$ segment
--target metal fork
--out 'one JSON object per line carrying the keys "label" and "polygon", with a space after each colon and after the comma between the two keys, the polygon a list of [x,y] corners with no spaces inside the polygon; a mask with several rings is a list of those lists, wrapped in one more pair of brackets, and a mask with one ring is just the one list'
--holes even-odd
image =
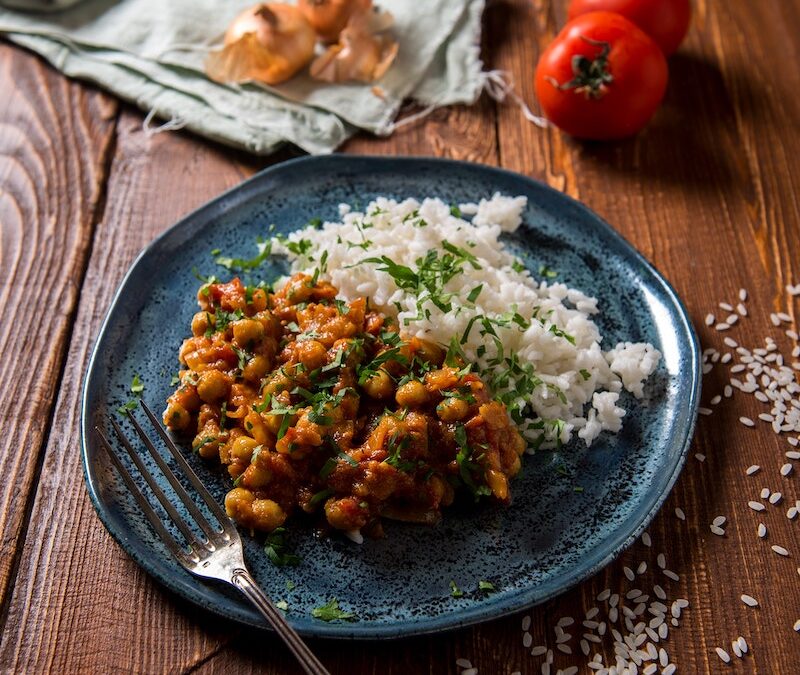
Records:
{"label": "metal fork", "polygon": [[141,400],[141,406],[173,458],[220,525],[221,529],[211,525],[168,466],[130,410],[126,412],[136,432],[151,456],[202,532],[205,540],[197,537],[166,496],[126,437],[116,420],[110,418],[115,433],[143,478],[185,539],[188,545],[180,545],[167,530],[156,512],[136,484],[127,468],[121,462],[103,431],[96,425],[95,432],[127,487],[159,537],[182,566],[196,576],[224,581],[236,587],[259,611],[283,640],[308,675],[331,675],[253,579],[244,562],[242,543],[235,525],[201,482],[148,406]]}

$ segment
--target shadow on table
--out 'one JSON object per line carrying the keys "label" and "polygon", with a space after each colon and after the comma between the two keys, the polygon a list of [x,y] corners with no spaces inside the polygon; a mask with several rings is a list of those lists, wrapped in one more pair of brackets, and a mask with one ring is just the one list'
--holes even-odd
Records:
{"label": "shadow on table", "polygon": [[678,53],[670,59],[670,80],[664,101],[650,124],[637,136],[617,142],[595,142],[569,141],[582,160],[603,169],[626,173],[634,172],[655,183],[678,184],[688,190],[705,191],[712,188],[730,191],[751,190],[751,182],[742,130],[757,126],[766,109],[763,88],[745,72],[732,70],[724,75],[718,65],[692,53]]}

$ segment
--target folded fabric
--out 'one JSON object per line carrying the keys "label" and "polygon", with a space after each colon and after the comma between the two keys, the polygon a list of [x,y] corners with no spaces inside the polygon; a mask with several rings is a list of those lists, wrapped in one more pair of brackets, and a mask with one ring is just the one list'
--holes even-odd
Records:
{"label": "folded fabric", "polygon": [[65,74],[97,83],[120,97],[202,135],[259,154],[267,154],[286,140],[313,154],[330,152],[359,128],[380,134],[391,133],[403,99],[411,98],[426,106],[474,102],[483,88],[479,55],[480,21],[484,0],[377,0],[376,4],[395,15],[393,31],[400,45],[397,59],[383,78],[376,83],[365,84],[332,84],[316,81],[305,72],[274,88],[258,85],[223,85],[210,81],[204,74],[204,61],[210,47],[219,43],[227,25],[243,9],[253,4],[252,0],[169,0],[88,0],[58,13],[28,13],[0,8],[0,32],[13,41],[38,53]]}

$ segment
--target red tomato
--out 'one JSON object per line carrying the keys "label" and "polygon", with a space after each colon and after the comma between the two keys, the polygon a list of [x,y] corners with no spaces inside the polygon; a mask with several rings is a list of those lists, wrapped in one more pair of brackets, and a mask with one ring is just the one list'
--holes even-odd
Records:
{"label": "red tomato", "polygon": [[597,11],[608,11],[621,14],[634,23],[657,42],[667,57],[675,52],[687,33],[691,16],[690,0],[571,0],[568,10],[568,17],[570,21],[582,14]]}
{"label": "red tomato", "polygon": [[541,56],[535,74],[536,93],[545,114],[554,124],[569,134],[584,139],[606,140],[626,137],[635,134],[649,121],[663,98],[668,78],[666,59],[660,48],[650,37],[621,15],[608,12],[596,12],[583,15],[568,23]]}

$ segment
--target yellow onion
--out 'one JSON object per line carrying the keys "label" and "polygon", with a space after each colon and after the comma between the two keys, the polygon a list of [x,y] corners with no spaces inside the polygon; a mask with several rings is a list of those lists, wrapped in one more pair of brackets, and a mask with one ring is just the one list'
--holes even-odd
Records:
{"label": "yellow onion", "polygon": [[210,78],[219,82],[233,82],[258,81],[272,85],[288,80],[308,63],[313,57],[317,34],[297,7],[280,3],[262,3],[246,10],[236,17],[225,34],[223,49],[210,53],[206,63],[206,71]]}
{"label": "yellow onion", "polygon": [[338,43],[331,46],[311,63],[310,72],[315,79],[331,82],[341,82],[350,81],[371,82],[381,78],[391,65],[398,53],[398,43],[388,35],[375,33],[375,28],[391,25],[391,14],[376,15],[371,11],[353,14],[339,36]]}
{"label": "yellow onion", "polygon": [[368,11],[371,7],[373,0],[299,0],[297,5],[317,33],[325,42],[335,42],[346,25],[351,16],[355,13]]}

